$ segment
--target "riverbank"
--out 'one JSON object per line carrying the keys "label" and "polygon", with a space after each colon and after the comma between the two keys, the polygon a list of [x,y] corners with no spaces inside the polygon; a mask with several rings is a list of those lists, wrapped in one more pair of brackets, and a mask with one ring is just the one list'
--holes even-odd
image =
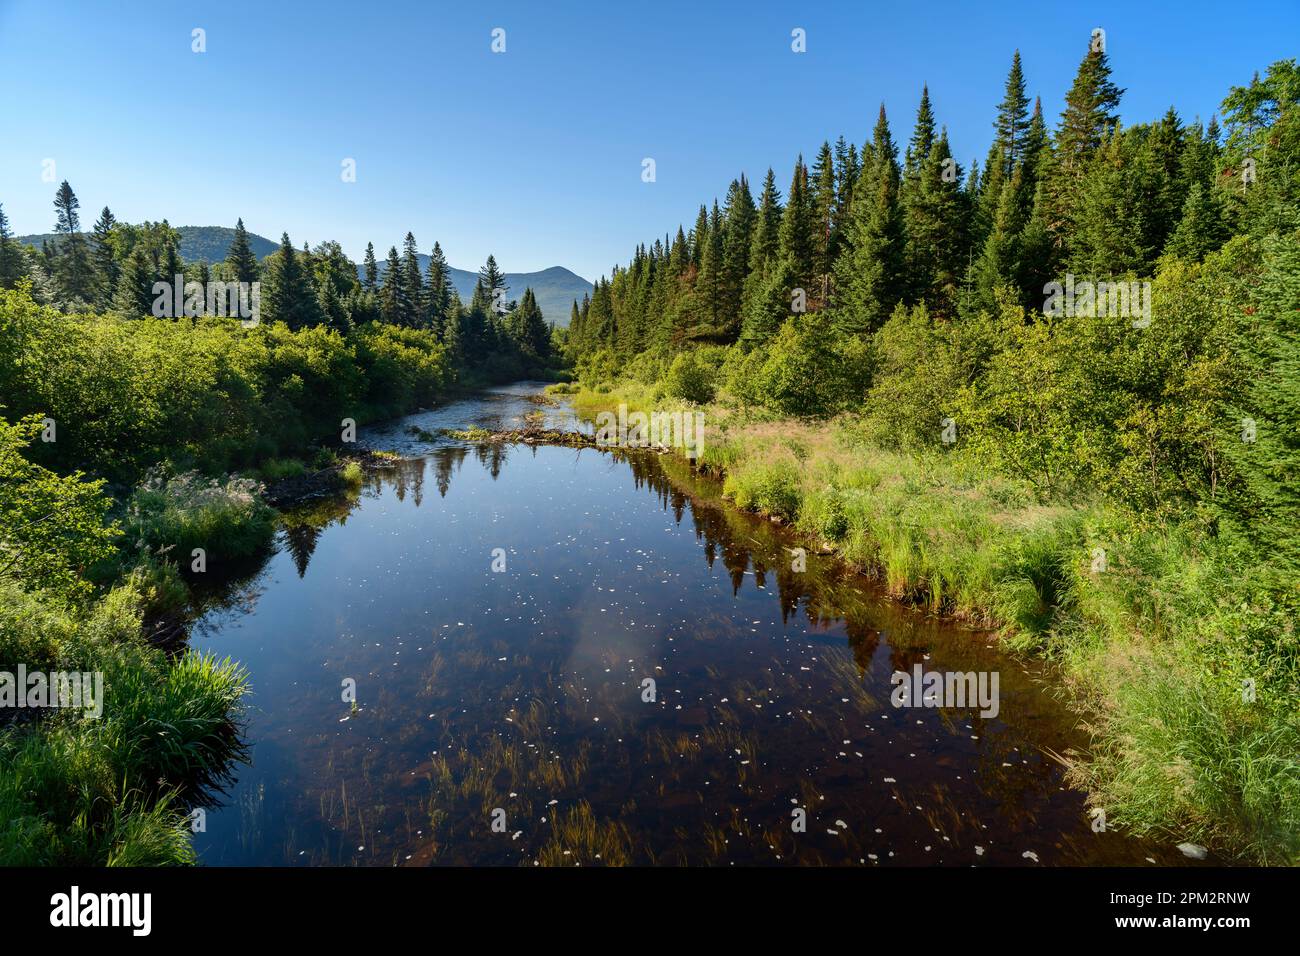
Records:
{"label": "riverbank", "polygon": [[[949,456],[918,457],[872,447],[850,416],[819,424],[754,414],[719,405],[706,405],[707,437],[697,466],[721,478],[725,494],[739,507],[778,518],[877,578],[897,597],[998,631],[1006,647],[1059,662],[1068,695],[1092,737],[1091,752],[1073,762],[1070,775],[1104,814],[1108,826],[1214,848],[1232,857],[1267,864],[1294,864],[1300,857],[1300,729],[1279,644],[1295,640],[1273,582],[1202,533],[1184,526],[1144,526],[1102,503],[1043,504],[1015,481],[969,472]],[[648,388],[632,384],[606,391],[580,390],[570,395],[578,413],[587,419],[625,403],[632,410],[675,411]]]}

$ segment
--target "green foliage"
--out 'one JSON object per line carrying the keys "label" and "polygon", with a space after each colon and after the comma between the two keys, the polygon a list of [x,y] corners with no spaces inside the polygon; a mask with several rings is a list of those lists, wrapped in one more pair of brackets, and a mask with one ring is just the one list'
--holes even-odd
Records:
{"label": "green foliage", "polygon": [[224,482],[202,478],[195,471],[169,476],[155,469],[134,492],[126,504],[122,522],[127,546],[178,563],[182,568],[189,569],[193,548],[203,548],[208,568],[212,570],[262,552],[269,545],[274,532],[273,513],[259,498],[260,485],[250,479],[230,478]]}
{"label": "green foliage", "polygon": [[1300,572],[1300,489],[1300,439],[1295,426],[1300,419],[1300,236],[1270,239],[1265,246],[1261,273],[1234,344],[1244,357],[1247,371],[1243,388],[1226,399],[1227,413],[1217,423],[1216,446],[1220,447],[1238,479],[1221,504],[1227,519],[1291,575]]}
{"label": "green foliage", "polygon": [[84,595],[91,587],[82,576],[92,567],[112,554],[119,529],[103,522],[112,502],[103,492],[103,480],[89,481],[79,472],[63,477],[26,459],[28,446],[44,432],[41,418],[33,416],[12,424],[0,418],[0,578],[32,582],[52,592],[69,595]]}
{"label": "green foliage", "polygon": [[677,354],[663,379],[664,391],[668,396],[695,403],[705,403],[712,400],[716,388],[714,370],[701,360],[696,351],[691,351]]}
{"label": "green foliage", "polygon": [[184,801],[201,798],[204,787],[223,779],[231,760],[242,754],[238,731],[240,701],[247,688],[245,675],[230,663],[188,654],[173,662],[141,637],[137,593],[123,587],[84,607],[67,605],[53,594],[21,591],[14,583],[0,579],[0,669],[12,672],[19,661],[32,670],[100,673],[103,681],[102,714],[97,720],[78,710],[61,709],[30,725],[6,727],[0,736],[0,865],[189,864],[195,860],[185,828]]}
{"label": "green foliage", "polygon": [[762,364],[758,366],[749,392],[758,403],[784,414],[800,416],[828,415],[854,404],[862,398],[871,371],[868,347],[857,337],[840,335],[821,313],[811,313],[787,320],[763,355]]}
{"label": "green foliage", "polygon": [[0,364],[0,390],[9,404],[7,414],[50,416],[57,424],[57,442],[37,443],[34,452],[43,463],[62,469],[81,467],[120,481],[134,481],[151,465],[168,459],[179,468],[196,467],[208,473],[246,467],[317,441],[336,439],[344,417],[360,423],[430,404],[452,387],[456,378],[446,349],[431,331],[366,324],[345,335],[317,325],[294,331],[279,322],[245,329],[237,320],[215,318],[188,320],[128,320],[110,316],[63,316],[32,301],[27,292],[0,290],[0,354],[15,358]]}

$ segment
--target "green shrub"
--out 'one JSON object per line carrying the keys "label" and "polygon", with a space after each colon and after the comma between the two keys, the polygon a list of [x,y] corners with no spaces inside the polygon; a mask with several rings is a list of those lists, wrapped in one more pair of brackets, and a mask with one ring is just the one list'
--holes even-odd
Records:
{"label": "green shrub", "polygon": [[262,480],[268,482],[274,482],[303,475],[307,469],[303,462],[297,459],[277,459],[269,459],[260,466],[259,471]]}
{"label": "green shrub", "polygon": [[663,381],[664,392],[667,396],[698,404],[702,404],[711,401],[715,392],[715,370],[701,358],[696,350],[679,353],[674,359]]}
{"label": "green shrub", "polygon": [[364,470],[358,461],[349,461],[344,466],[341,472],[342,479],[349,488],[357,488],[362,485],[364,478]]}
{"label": "green shrub", "polygon": [[724,483],[724,493],[732,497],[739,507],[781,517],[787,520],[795,520],[799,514],[801,499],[801,473],[797,463],[790,457],[751,463],[745,468],[728,473]]}

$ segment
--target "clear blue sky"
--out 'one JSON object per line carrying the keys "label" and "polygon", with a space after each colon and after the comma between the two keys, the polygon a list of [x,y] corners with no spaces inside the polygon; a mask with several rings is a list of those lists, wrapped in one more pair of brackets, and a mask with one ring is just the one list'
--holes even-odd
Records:
{"label": "clear blue sky", "polygon": [[[381,254],[411,229],[425,252],[439,239],[452,265],[475,270],[491,251],[508,272],[564,265],[591,279],[627,258],[634,245],[674,229],[743,170],[755,188],[771,164],[784,191],[796,152],[811,158],[824,138],[867,139],[880,101],[885,102],[897,142],[907,141],[923,81],[964,165],[983,156],[1013,50],[1020,48],[1031,94],[1040,94],[1053,125],[1092,28],[1104,27],[1126,123],[1149,120],[1173,104],[1183,116],[1209,118],[1227,91],[1273,61],[1300,53],[1300,3],[1257,0],[1245,3],[851,2],[833,4],[672,2],[384,3],[223,3],[1,0],[0,201],[18,234],[51,230],[54,185],[40,181],[42,159],[53,158],[80,198],[86,228],[106,203],[125,221],[168,218],[173,225],[231,225],[241,215],[250,230],[275,239],[286,229],[296,244],[336,238],[358,260],[370,239]],[[791,52],[791,29],[807,30],[807,53]],[[207,53],[191,53],[192,28],[206,29]],[[656,159],[657,183],[641,182],[642,158]],[[357,161],[357,183],[339,180],[344,157]],[[506,53],[490,52],[494,27],[506,29]]]}

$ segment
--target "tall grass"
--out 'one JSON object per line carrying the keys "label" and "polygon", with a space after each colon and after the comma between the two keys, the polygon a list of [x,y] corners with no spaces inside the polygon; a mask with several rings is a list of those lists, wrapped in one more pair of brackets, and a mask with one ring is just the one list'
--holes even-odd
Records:
{"label": "tall grass", "polygon": [[87,607],[65,605],[51,594],[22,591],[13,581],[0,580],[0,670],[13,672],[21,662],[30,670],[100,673],[103,681],[102,713],[97,720],[82,711],[63,709],[22,715],[35,718],[21,723],[14,714],[0,715],[7,724],[0,735],[0,865],[147,865],[191,863],[194,857],[185,828],[186,808],[209,799],[209,788],[223,784],[233,761],[245,755],[240,736],[241,700],[247,689],[245,672],[228,662],[191,653],[173,660],[141,637],[140,596],[132,586],[119,587]]}
{"label": "tall grass", "polygon": [[175,561],[184,569],[190,568],[193,549],[202,548],[208,565],[238,562],[264,551],[274,536],[274,513],[259,497],[260,485],[251,479],[232,477],[223,481],[203,477],[193,471],[168,476],[162,469],[153,469],[127,502],[122,518],[126,546]]}

